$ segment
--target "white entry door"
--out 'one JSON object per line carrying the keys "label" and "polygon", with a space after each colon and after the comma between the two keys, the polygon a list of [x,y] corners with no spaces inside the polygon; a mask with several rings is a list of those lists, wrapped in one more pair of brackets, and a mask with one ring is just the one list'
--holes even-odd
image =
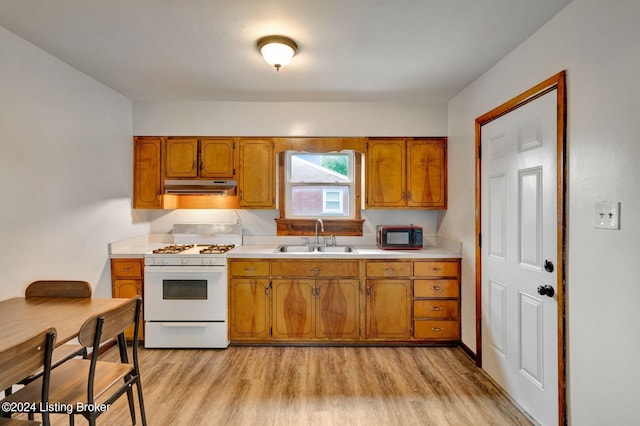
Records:
{"label": "white entry door", "polygon": [[552,91],[486,124],[481,127],[481,203],[482,309],[481,316],[482,338],[482,367],[498,384],[538,422],[543,425],[558,424],[558,337],[557,322],[558,308],[555,290],[559,257],[557,243],[557,92]]}

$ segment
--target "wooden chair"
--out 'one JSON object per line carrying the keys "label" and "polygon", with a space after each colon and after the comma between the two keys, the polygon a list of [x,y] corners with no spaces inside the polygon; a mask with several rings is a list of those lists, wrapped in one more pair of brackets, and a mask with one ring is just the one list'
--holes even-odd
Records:
{"label": "wooden chair", "polygon": [[[86,281],[64,280],[42,280],[35,281],[28,285],[25,291],[25,299],[39,297],[89,298],[92,296],[92,289],[90,283]],[[87,359],[87,349],[81,345],[71,344],[65,344],[55,348],[53,353],[52,368],[55,368],[68,360],[80,356]],[[41,369],[30,376],[23,379],[19,384],[25,384],[36,379],[43,373]]]}
{"label": "wooden chair", "polygon": [[35,281],[28,285],[25,291],[25,298],[42,297],[54,297],[77,298],[90,298],[92,295],[92,289],[90,283],[83,281],[53,280],[42,280],[38,281]]}
{"label": "wooden chair", "polygon": [[[18,382],[23,378],[38,369],[43,368],[43,373],[38,386],[33,389],[38,395],[40,401],[48,402],[52,354],[57,331],[53,328],[49,328],[31,337],[12,347],[0,352],[0,389],[4,389]],[[31,425],[40,423],[31,421],[12,419],[10,411],[4,411],[4,404],[0,419],[0,425]],[[44,426],[50,424],[49,413],[42,412]],[[3,402],[8,401],[12,396],[8,396]]]}
{"label": "wooden chair", "polygon": [[[49,403],[72,408],[70,415],[70,424],[74,424],[74,415],[79,414],[87,418],[90,425],[95,425],[97,417],[106,411],[78,410],[79,402],[81,408],[91,404],[99,407],[103,404],[110,405],[125,393],[127,394],[132,421],[135,425],[135,412],[132,385],[136,386],[141,414],[142,424],[146,426],[146,421],[138,362],[138,338],[142,298],[136,296],[120,307],[106,311],[87,320],[80,329],[78,339],[81,345],[87,348],[91,347],[96,354],[101,343],[117,337],[120,357],[120,362],[99,361],[95,355],[89,359],[71,359],[52,370],[49,391]],[[15,401],[30,401],[39,403],[40,397],[37,390],[41,380],[40,378],[14,393],[9,399]],[[134,324],[134,337],[132,349],[133,362],[129,363],[124,331]]]}

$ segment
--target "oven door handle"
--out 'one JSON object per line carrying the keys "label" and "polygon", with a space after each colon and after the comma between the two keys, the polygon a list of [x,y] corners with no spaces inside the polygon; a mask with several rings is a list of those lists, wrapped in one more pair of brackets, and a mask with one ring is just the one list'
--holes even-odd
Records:
{"label": "oven door handle", "polygon": [[164,327],[187,328],[201,328],[206,327],[211,323],[203,322],[160,322],[161,326]]}

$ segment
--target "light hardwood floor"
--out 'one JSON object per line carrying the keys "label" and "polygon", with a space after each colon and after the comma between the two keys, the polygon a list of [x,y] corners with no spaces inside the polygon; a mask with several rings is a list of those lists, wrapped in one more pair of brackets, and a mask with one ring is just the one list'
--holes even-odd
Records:
{"label": "light hardwood floor", "polygon": [[[480,425],[528,425],[532,424],[459,348],[379,347],[231,347],[225,350],[141,350],[139,355],[148,426],[167,425]],[[98,425],[131,425],[125,396],[98,419]],[[54,425],[68,424],[65,416],[53,416]],[[76,424],[87,424],[84,420],[76,416]],[[107,353],[106,357],[116,358],[115,354]]]}

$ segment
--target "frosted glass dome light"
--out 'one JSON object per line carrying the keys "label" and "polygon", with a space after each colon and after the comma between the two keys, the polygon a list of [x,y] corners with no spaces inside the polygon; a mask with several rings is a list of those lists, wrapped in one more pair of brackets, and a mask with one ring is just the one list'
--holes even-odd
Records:
{"label": "frosted glass dome light", "polygon": [[266,62],[275,67],[277,72],[283,66],[287,65],[292,59],[297,52],[298,48],[296,43],[288,37],[280,36],[267,36],[260,39],[257,44],[259,50]]}

